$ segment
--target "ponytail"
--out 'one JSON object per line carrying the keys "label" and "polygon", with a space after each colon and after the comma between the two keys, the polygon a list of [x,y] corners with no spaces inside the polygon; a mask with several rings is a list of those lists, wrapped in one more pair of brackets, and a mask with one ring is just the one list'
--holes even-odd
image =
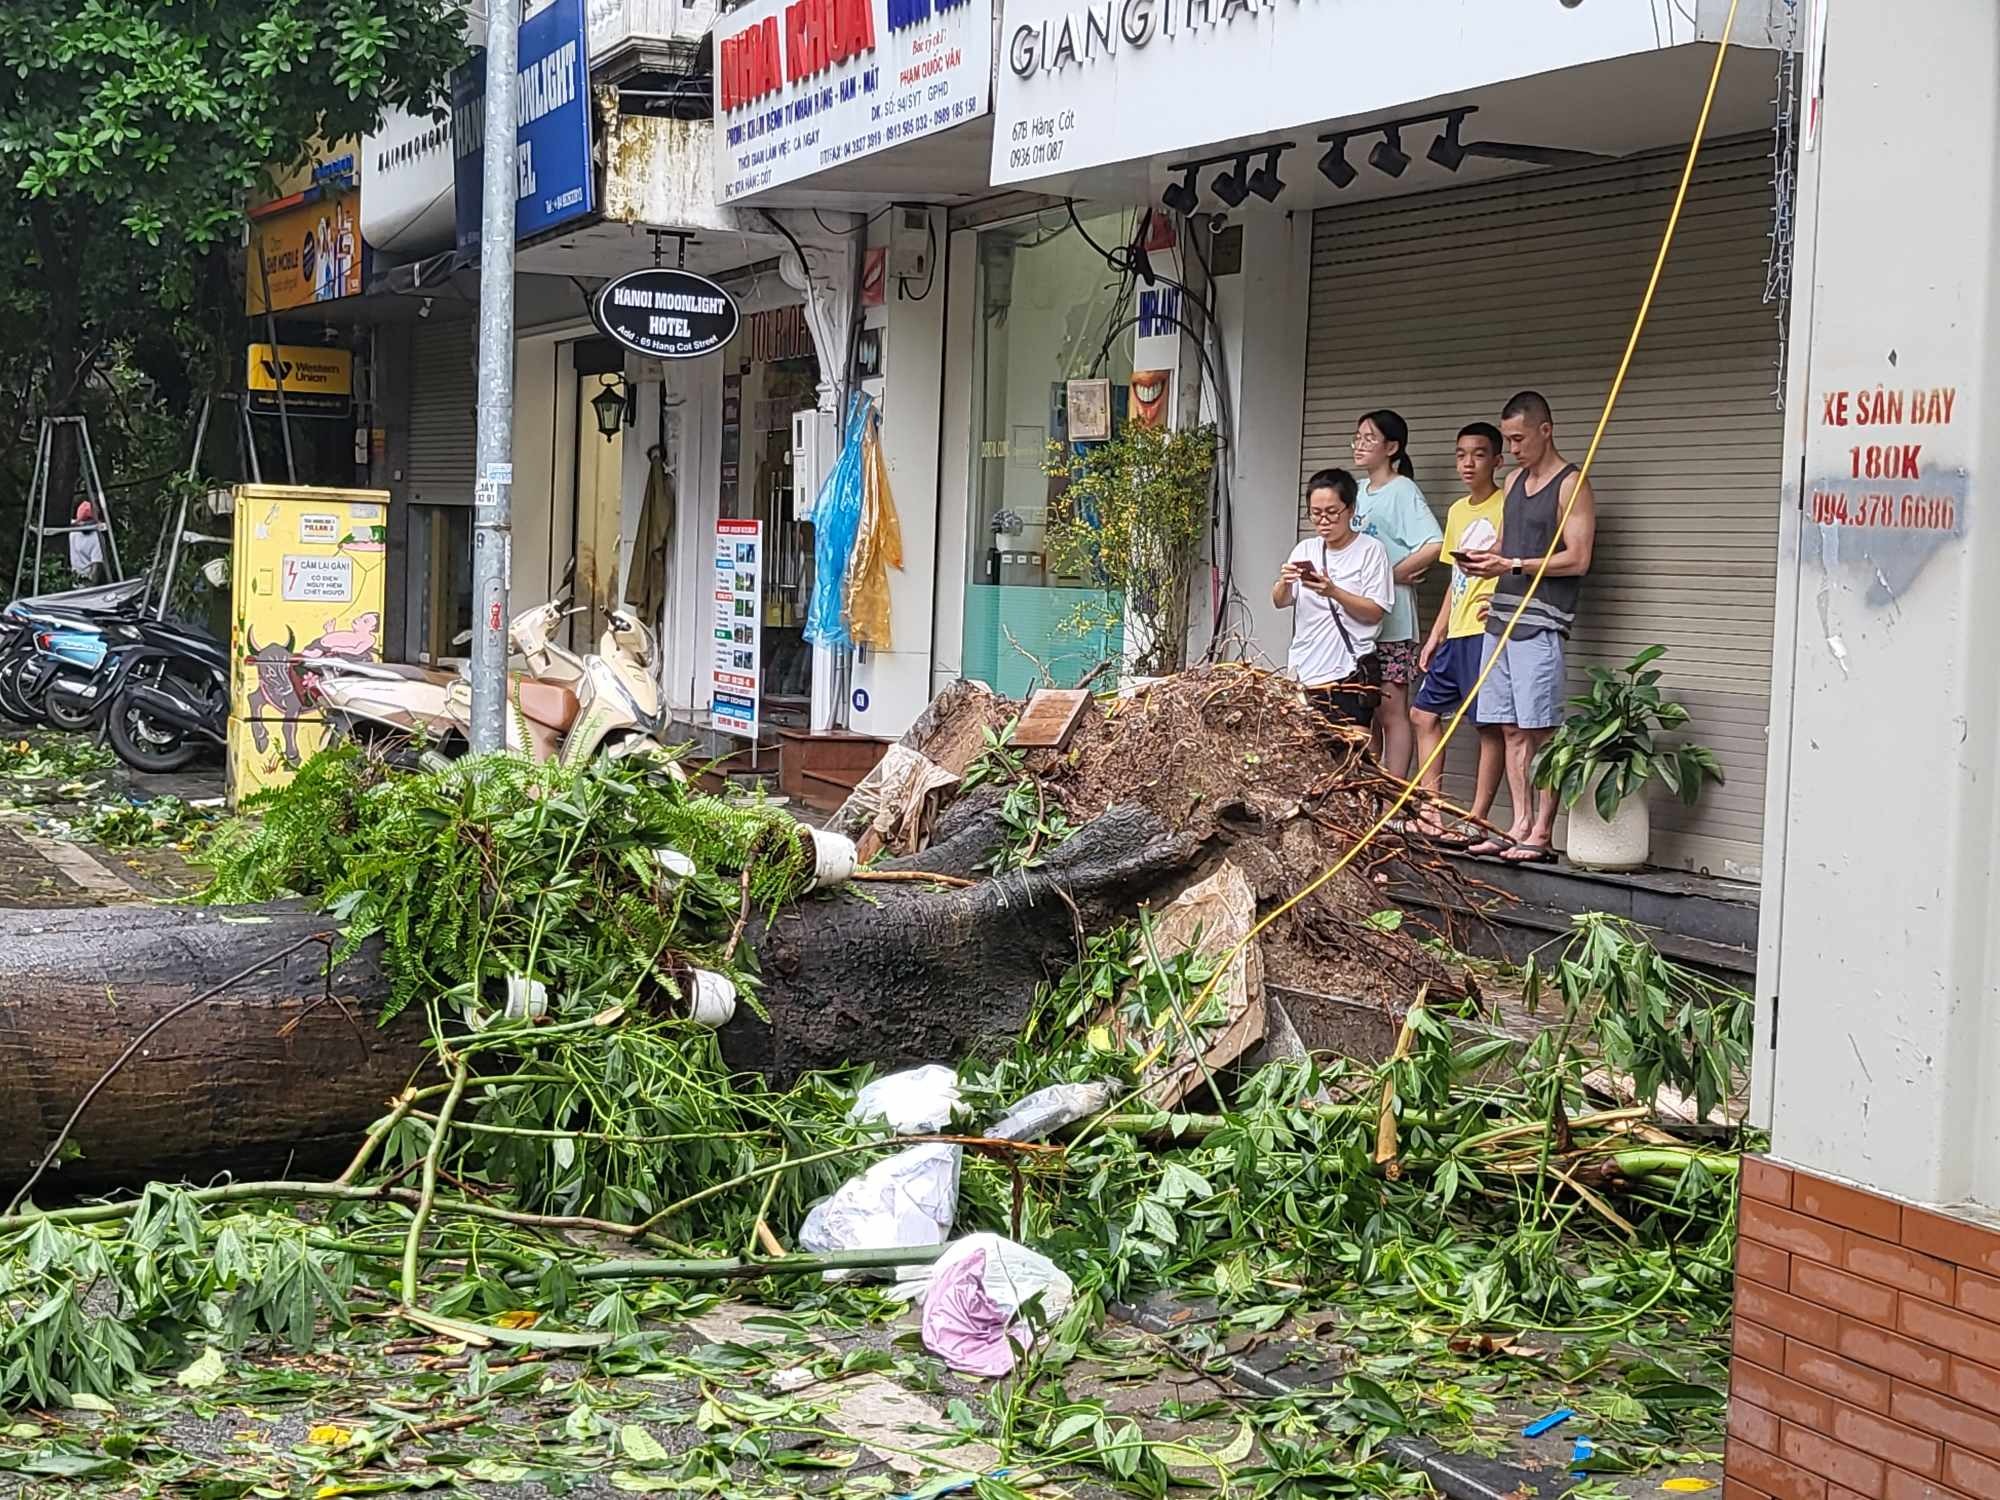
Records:
{"label": "ponytail", "polygon": [[1385,441],[1396,445],[1397,450],[1392,467],[1399,476],[1414,479],[1414,465],[1409,453],[1409,426],[1402,416],[1391,409],[1378,409],[1364,414],[1359,420],[1376,426]]}

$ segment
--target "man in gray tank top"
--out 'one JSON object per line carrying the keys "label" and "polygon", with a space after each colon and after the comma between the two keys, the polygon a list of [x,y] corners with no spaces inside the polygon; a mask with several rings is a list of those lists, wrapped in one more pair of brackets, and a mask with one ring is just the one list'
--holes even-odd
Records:
{"label": "man in gray tank top", "polygon": [[[1500,542],[1496,551],[1462,556],[1458,563],[1469,574],[1497,579],[1487,619],[1483,658],[1492,664],[1477,702],[1477,722],[1502,726],[1512,818],[1507,837],[1475,845],[1470,852],[1525,863],[1551,860],[1556,801],[1553,791],[1533,792],[1529,771],[1535,754],[1564,717],[1565,644],[1576,616],[1582,581],[1592,561],[1596,516],[1590,485],[1554,445],[1552,411],[1542,394],[1524,390],[1503,408],[1501,432],[1517,468],[1508,483]],[[1553,542],[1554,551],[1533,598],[1527,598],[1528,585]],[[1500,636],[1510,621],[1514,627],[1503,644]]]}

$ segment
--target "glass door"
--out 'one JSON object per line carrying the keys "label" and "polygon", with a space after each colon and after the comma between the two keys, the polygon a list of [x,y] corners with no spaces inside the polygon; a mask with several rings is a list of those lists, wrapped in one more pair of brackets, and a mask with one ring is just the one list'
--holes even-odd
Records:
{"label": "glass door", "polygon": [[[1122,426],[1131,378],[1131,307],[1132,279],[1113,270],[1061,211],[984,230],[979,237],[975,283],[974,448],[968,531],[969,565],[961,671],[1014,698],[1045,682],[1070,686],[1102,662],[1123,656],[1122,630],[1078,626],[1079,604],[1101,605],[1104,595],[1082,578],[1060,576],[1050,564],[1044,541],[1050,506],[1062,496],[1062,483],[1046,474],[1050,445],[1087,441],[1072,426],[1068,398],[1071,380],[1106,380],[1110,422]],[[1099,245],[1123,245],[1132,239],[1135,215],[1123,210],[1083,220]]]}

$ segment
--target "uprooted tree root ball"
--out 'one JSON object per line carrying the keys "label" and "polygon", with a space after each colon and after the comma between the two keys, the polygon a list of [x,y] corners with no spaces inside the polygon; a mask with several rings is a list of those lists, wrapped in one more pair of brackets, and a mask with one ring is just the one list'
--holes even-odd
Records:
{"label": "uprooted tree root ball", "polygon": [[[1246,875],[1263,913],[1283,903],[1353,848],[1403,789],[1369,756],[1365,733],[1331,728],[1305,701],[1296,683],[1251,666],[1224,664],[1190,670],[1087,705],[1066,746],[1058,750],[1010,749],[1006,731],[1020,707],[969,684],[946,694],[904,742],[972,786],[939,820],[938,841],[950,841],[969,803],[997,804],[1002,831],[1025,840],[1040,826],[1035,855],[1046,861],[1057,832],[1085,828],[1114,808],[1143,808],[1176,840],[1182,871],[1149,896],[1162,902],[1227,859]],[[1267,981],[1289,990],[1366,1001],[1395,1015],[1421,987],[1442,994],[1467,992],[1469,977],[1438,958],[1402,920],[1390,914],[1392,895],[1422,894],[1434,909],[1474,906],[1474,884],[1430,847],[1391,825],[1377,833],[1360,858],[1273,923],[1259,938]],[[904,863],[954,869],[916,852]],[[1307,1015],[1298,1018],[1308,1044],[1318,1043]],[[1409,812],[1437,805],[1421,793]],[[845,816],[853,827],[865,816],[858,808]]]}

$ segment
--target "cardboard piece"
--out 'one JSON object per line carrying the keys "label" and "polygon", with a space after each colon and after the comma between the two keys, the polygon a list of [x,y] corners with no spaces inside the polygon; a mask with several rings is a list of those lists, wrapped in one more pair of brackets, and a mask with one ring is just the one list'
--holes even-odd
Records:
{"label": "cardboard piece", "polygon": [[[1238,951],[1216,983],[1227,1019],[1221,1027],[1196,1032],[1206,1044],[1198,1060],[1176,1018],[1167,1016],[1152,1041],[1164,1041],[1160,1058],[1142,1074],[1142,1098],[1159,1109],[1174,1109],[1203,1082],[1204,1066],[1211,1074],[1232,1064],[1265,1039],[1266,1022],[1261,955],[1254,941]],[[1189,888],[1154,917],[1153,945],[1160,958],[1192,950],[1216,958],[1239,947],[1256,921],[1256,898],[1240,869],[1225,861],[1214,875]],[[1122,1044],[1131,1028],[1121,1012],[1123,996],[1098,1018]],[[1190,994],[1182,1004],[1191,1008],[1195,997]]]}

